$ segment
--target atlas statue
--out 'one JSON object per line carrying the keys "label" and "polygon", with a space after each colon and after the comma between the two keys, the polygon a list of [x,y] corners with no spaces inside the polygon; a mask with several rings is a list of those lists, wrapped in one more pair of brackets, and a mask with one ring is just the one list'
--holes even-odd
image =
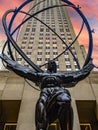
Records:
{"label": "atlas statue", "polygon": [[[56,5],[51,6],[39,11],[34,14],[30,14],[29,12],[34,8],[41,2],[45,2],[45,0],[41,1],[38,3],[28,12],[21,11],[22,8],[30,2],[32,2],[32,0],[27,0],[20,6],[17,9],[13,10],[8,10],[4,15],[2,20],[3,22],[4,29],[6,33],[7,37],[7,41],[5,43],[4,47],[0,56],[6,68],[14,72],[18,75],[35,83],[40,89],[40,95],[38,100],[36,104],[35,113],[35,122],[36,130],[46,130],[50,124],[54,122],[58,118],[61,130],[72,130],[73,128],[73,110],[71,104],[71,97],[70,93],[66,88],[70,87],[74,87],[78,82],[84,79],[88,76],[95,66],[92,62],[92,51],[93,45],[92,36],[92,32],[89,25],[87,20],[83,14],[80,10],[80,8],[74,5],[74,4],[67,0],[61,0],[65,3],[64,4]],[[52,60],[49,60],[47,64],[47,71],[44,71],[39,67],[33,63],[19,47],[13,37],[13,34],[27,21],[31,18],[35,18],[36,19],[47,27],[58,36],[63,43],[64,43],[64,42],[54,30],[47,25],[42,21],[34,16],[38,14],[45,10],[57,7],[61,7],[59,6],[68,6],[76,10],[78,14],[82,17],[83,21],[83,23],[80,31],[78,36],[75,39],[69,47],[66,43],[65,44],[66,48],[64,52],[57,57],[57,58],[61,56],[62,54],[68,50],[70,51],[76,61],[77,65],[78,65],[79,69],[78,71],[64,72],[58,72],[57,69],[57,65],[55,61],[56,58]],[[86,25],[89,37],[89,42],[88,53],[84,64],[82,68],[79,67],[79,64],[77,60],[74,56],[70,48],[75,42],[79,36],[83,28],[84,23]],[[28,17],[23,19],[23,20],[12,32],[11,28],[12,29],[13,22],[15,18],[18,13],[23,13],[27,15],[28,15]],[[12,45],[20,56],[31,66],[30,68],[22,65],[17,62],[13,53],[12,52]],[[7,26],[6,19],[7,15],[11,13],[13,13],[12,17],[8,25]],[[8,47],[9,55],[7,55],[4,51],[6,46]]]}

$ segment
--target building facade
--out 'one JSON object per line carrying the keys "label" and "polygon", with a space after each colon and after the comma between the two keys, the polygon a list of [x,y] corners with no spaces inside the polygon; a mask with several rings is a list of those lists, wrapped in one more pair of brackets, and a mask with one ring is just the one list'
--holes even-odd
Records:
{"label": "building facade", "polygon": [[[35,129],[35,120],[34,122],[35,114],[35,108],[36,102],[39,96],[40,91],[38,91],[33,88],[22,78],[18,76],[11,72],[7,71],[0,71],[0,130],[8,130],[6,129],[13,130],[27,130]],[[98,128],[98,72],[92,72],[89,77],[82,81],[77,84],[74,88],[70,88],[69,90],[71,94],[72,101],[71,103],[73,108],[74,114],[74,121],[73,130],[97,130]],[[53,123],[50,128],[50,130],[52,129],[56,130],[55,129],[59,130],[57,123]],[[34,86],[36,87],[34,83],[30,82],[32,86]]]}
{"label": "building facade", "polygon": [[[22,29],[20,34],[18,43],[20,46],[20,47],[25,53],[35,64],[39,65],[39,66],[44,64],[56,57],[66,49],[66,43],[68,47],[74,40],[76,36],[73,29],[68,13],[65,7],[66,6],[62,7],[59,7],[46,10],[42,12],[35,16],[37,18],[32,18],[28,20]],[[58,70],[61,71],[63,71],[68,70],[66,71],[78,70],[78,67],[71,53],[67,50],[61,57],[56,59],[56,62],[58,66]],[[46,1],[41,3],[34,8],[30,13],[33,14],[44,8],[50,7],[56,5],[60,5],[65,4],[58,0],[53,0],[55,1]],[[80,66],[82,66],[84,62],[84,58],[81,52],[81,50],[79,45],[77,41],[76,41],[74,45],[70,46],[72,47],[70,48],[73,54],[79,62],[80,64]],[[21,57],[17,57],[19,58],[17,60],[28,66],[28,64],[23,61]],[[38,1],[37,0],[33,2],[31,7],[32,7],[38,3]],[[53,30],[54,31],[59,35],[59,37],[53,32],[51,31]],[[41,20],[43,23],[39,22],[37,19]],[[50,28],[47,27],[48,25],[52,30],[48,29]],[[43,25],[44,22],[47,26]],[[45,69],[46,69],[46,67],[42,68]]]}
{"label": "building facade", "polygon": [[[5,41],[0,41],[0,53],[1,55],[2,51]],[[0,70],[5,70],[5,68],[2,63],[2,60],[0,58]],[[7,53],[7,49],[5,49],[5,53]]]}
{"label": "building facade", "polygon": [[[62,72],[67,71],[77,71],[78,67],[76,62],[69,50],[66,51],[61,57],[57,58],[56,57],[66,49],[66,43],[68,47],[72,43],[76,36],[73,29],[66,7],[59,7],[57,8],[53,8],[40,13],[35,16],[37,18],[32,18],[27,21],[21,30],[18,40],[18,43],[20,47],[25,53],[33,62],[39,66],[42,66],[42,70],[47,70],[47,66],[42,65],[46,63],[54,58],[56,58],[56,62],[58,66],[57,70]],[[26,80],[18,76],[12,72],[7,71],[3,69],[0,73],[0,130],[31,130],[35,129],[35,120],[34,122],[35,114],[35,108],[36,102],[39,96],[40,91],[38,91],[31,87],[32,86],[36,87],[33,82],[28,81],[31,85],[28,84]],[[84,80],[80,82],[73,88],[69,88],[72,98],[72,105],[74,113],[74,119],[73,130],[98,130],[98,95],[97,91],[98,81],[98,72],[92,72],[89,77]],[[86,54],[83,46],[79,46],[78,40],[70,48],[75,57],[78,61],[81,68],[84,62]],[[48,0],[43,2],[42,2],[31,10],[31,14],[49,6],[64,4],[58,0]],[[59,130],[59,127],[56,121],[49,127],[49,130]],[[29,67],[27,63],[23,60],[21,56],[17,54],[17,61],[22,64]],[[31,5],[30,8],[37,4],[40,0],[34,0]],[[44,23],[46,23],[49,27],[46,26],[36,19],[40,19]],[[61,38],[61,39],[53,32],[54,30]],[[52,30],[49,29],[50,26]]]}

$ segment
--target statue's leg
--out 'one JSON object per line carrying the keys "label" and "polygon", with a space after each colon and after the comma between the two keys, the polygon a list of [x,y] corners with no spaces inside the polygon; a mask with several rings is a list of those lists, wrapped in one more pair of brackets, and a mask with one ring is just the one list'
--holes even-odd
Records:
{"label": "statue's leg", "polygon": [[70,107],[69,112],[69,130],[73,130],[73,111],[72,107]]}
{"label": "statue's leg", "polygon": [[36,106],[35,119],[36,130],[46,130],[48,124],[46,116],[45,103],[46,100],[43,100],[43,96],[41,97],[40,98],[37,103]]}
{"label": "statue's leg", "polygon": [[64,106],[66,105],[62,106],[62,107],[59,118],[61,130],[73,130],[73,112],[71,107],[69,106],[71,105],[66,106],[68,105]]}
{"label": "statue's leg", "polygon": [[59,115],[59,119],[61,130],[72,130],[70,129],[69,128],[69,111],[68,107],[69,109],[69,104],[64,104],[60,106],[59,112],[60,114]]}
{"label": "statue's leg", "polygon": [[58,103],[60,107],[59,108],[59,113],[58,117],[60,124],[61,130],[72,130],[73,126],[73,114],[71,106],[71,98],[69,94],[67,97],[67,93],[64,93],[60,94],[57,98],[57,103]]}

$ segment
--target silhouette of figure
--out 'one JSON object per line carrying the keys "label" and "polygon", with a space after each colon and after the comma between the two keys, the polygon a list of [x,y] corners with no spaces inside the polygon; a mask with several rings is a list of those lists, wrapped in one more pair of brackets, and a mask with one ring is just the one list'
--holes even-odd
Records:
{"label": "silhouette of figure", "polygon": [[67,129],[69,123],[69,126],[70,130],[72,130],[73,119],[73,115],[71,105],[71,96],[68,90],[62,88],[61,86],[61,82],[60,77],[58,77],[55,75],[52,74],[57,72],[57,66],[55,62],[56,61],[49,61],[48,64],[47,68],[47,72],[50,74],[46,76],[43,76],[41,84],[41,92],[39,98],[37,102],[36,107],[35,121],[37,130],[46,130],[48,125],[55,121],[57,119],[59,119],[61,130],[63,130]]}
{"label": "silhouette of figure", "polygon": [[43,72],[39,73],[34,70],[27,67],[21,65],[10,59],[5,55],[1,55],[2,60],[7,64],[7,69],[14,71],[14,72],[22,77],[26,78],[29,80],[30,80],[38,85],[40,85],[39,86],[41,90],[39,98],[36,105],[35,116],[35,120],[36,130],[46,130],[49,124],[50,124],[56,120],[57,119],[58,119],[60,124],[61,130],[72,130],[73,126],[73,111],[71,105],[71,96],[68,90],[64,88],[69,87],[73,87],[81,80],[82,80],[87,77],[90,73],[90,72],[94,67],[93,63],[92,65],[92,60],[90,60],[88,64],[78,71],[72,72],[68,72],[60,73],[62,72],[57,72],[57,66],[55,62],[56,61],[49,61],[47,65],[47,72]]}

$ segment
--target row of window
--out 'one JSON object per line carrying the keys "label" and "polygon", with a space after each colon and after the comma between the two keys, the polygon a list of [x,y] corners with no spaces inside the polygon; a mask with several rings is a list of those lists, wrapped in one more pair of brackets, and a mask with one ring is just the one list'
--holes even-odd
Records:
{"label": "row of window", "polygon": [[[42,56],[43,42],[43,36],[46,35],[46,46],[47,44],[45,52],[46,56],[46,61],[50,60],[49,59],[50,51],[50,29],[48,28],[44,28],[44,25],[41,24],[40,27],[39,45],[40,45],[42,46],[38,46],[38,56],[37,61],[41,61],[42,59],[41,54]],[[57,10],[58,20],[60,30],[62,39],[65,41],[65,36],[64,29],[67,33],[68,39],[71,43],[72,42],[71,33],[70,35],[70,30],[69,30],[67,21],[65,17],[65,14],[62,8],[61,13],[59,7]],[[37,21],[35,19],[32,26],[32,29],[30,28],[32,23],[31,19],[28,23],[28,27],[27,25],[25,36],[23,40],[22,44],[26,44],[26,40],[31,29],[31,35],[32,35],[30,38],[29,45],[34,43],[34,39],[35,37],[31,37],[33,36],[35,36],[36,29],[37,25]],[[51,18],[52,25],[51,26],[54,31],[55,31],[55,23],[53,19],[54,19],[54,10],[52,9],[53,10],[49,10],[45,12],[42,12],[42,17],[40,18],[45,19],[43,18],[47,19],[46,23],[49,24],[50,24],[50,20],[49,19]],[[53,54],[55,58],[58,54],[57,50],[57,46],[56,37],[55,34],[51,34],[55,36],[55,37],[52,37],[53,41],[53,51],[54,49]],[[66,66],[69,70],[71,68],[70,61],[69,57],[68,52],[65,52],[65,58]],[[31,55],[32,53],[32,46],[30,46],[28,47],[29,51],[28,50],[27,55]],[[61,20],[63,17],[63,21],[65,25],[65,30],[63,27],[64,25],[62,25],[62,21]],[[41,8],[39,6],[34,10],[38,10],[38,8]],[[25,46],[20,47],[23,49],[25,49]],[[43,6],[45,7],[46,6],[45,3]],[[74,54],[76,54],[74,50],[73,49]],[[45,30],[46,34],[43,33]],[[48,6],[49,6],[49,4],[47,5]],[[76,63],[75,64],[76,66]]]}

